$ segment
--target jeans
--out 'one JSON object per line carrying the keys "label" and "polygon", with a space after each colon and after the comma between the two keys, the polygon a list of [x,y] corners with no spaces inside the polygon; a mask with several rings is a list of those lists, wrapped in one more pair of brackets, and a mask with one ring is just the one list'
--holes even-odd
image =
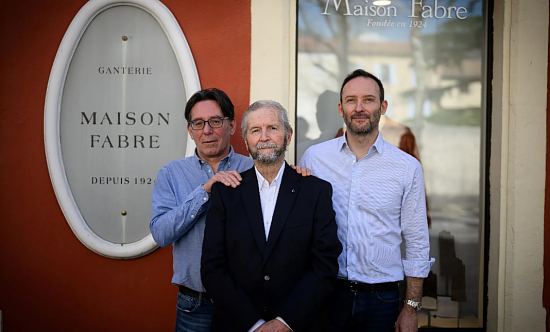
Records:
{"label": "jeans", "polygon": [[399,289],[380,291],[352,291],[344,287],[337,287],[331,299],[328,311],[328,331],[335,332],[347,331],[365,332],[369,331],[378,332],[394,332],[394,325],[398,317],[400,305],[400,294]]}
{"label": "jeans", "polygon": [[210,299],[202,297],[198,298],[192,297],[178,292],[177,303],[176,325],[175,330],[177,332],[210,332],[214,308]]}

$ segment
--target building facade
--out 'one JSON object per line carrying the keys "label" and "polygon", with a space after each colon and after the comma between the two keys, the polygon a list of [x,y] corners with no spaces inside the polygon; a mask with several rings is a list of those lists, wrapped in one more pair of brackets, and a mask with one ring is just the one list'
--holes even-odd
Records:
{"label": "building facade", "polygon": [[[49,176],[44,148],[44,104],[50,71],[63,36],[74,16],[87,1],[66,0],[53,3],[22,1],[6,3],[0,15],[2,44],[1,67],[0,129],[2,158],[0,180],[2,184],[1,203],[3,214],[0,227],[0,307],[3,331],[65,330],[94,331],[148,331],[171,330],[175,316],[176,288],[170,285],[171,255],[169,248],[160,249],[140,258],[120,260],[100,256],[84,247],[71,231],[56,199]],[[549,6],[546,0],[507,0],[490,2],[488,39],[487,88],[484,92],[488,107],[486,123],[487,152],[483,167],[486,195],[482,213],[486,216],[480,246],[483,250],[479,269],[484,272],[479,287],[483,292],[482,310],[487,331],[547,331],[546,307],[550,306],[550,292],[544,285],[545,277],[549,277],[550,237],[550,189],[546,175],[548,162],[549,44]],[[164,0],[163,4],[170,10],[183,30],[194,58],[202,88],[215,86],[226,90],[235,103],[238,122],[249,102],[260,99],[277,99],[289,110],[293,122],[296,114],[297,42],[297,0],[182,1]],[[238,152],[246,152],[238,132],[231,142]],[[289,149],[288,159],[293,161],[296,151],[294,146]]]}

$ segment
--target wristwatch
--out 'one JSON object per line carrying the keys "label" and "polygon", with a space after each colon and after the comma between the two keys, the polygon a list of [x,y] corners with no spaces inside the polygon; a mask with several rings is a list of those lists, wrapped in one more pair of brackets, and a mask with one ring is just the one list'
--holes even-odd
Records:
{"label": "wristwatch", "polygon": [[408,305],[417,311],[420,311],[422,308],[422,303],[420,302],[414,301],[410,299],[406,300],[405,299],[405,304]]}

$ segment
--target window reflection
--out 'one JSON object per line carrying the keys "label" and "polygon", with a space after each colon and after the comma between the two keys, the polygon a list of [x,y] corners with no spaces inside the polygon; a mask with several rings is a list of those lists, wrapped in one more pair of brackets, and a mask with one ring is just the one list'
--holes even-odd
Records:
{"label": "window reflection", "polygon": [[[430,218],[431,253],[437,260],[425,284],[425,308],[419,320],[419,326],[444,327],[481,327],[483,323],[483,299],[480,238],[482,223],[480,212],[483,192],[480,183],[481,156],[484,152],[481,142],[483,131],[483,116],[482,95],[485,83],[483,79],[485,13],[483,0],[438,1],[439,10],[433,1],[423,0],[423,5],[412,8],[410,0],[393,0],[385,10],[386,16],[381,16],[364,8],[373,6],[371,1],[298,0],[297,107],[297,161],[310,145],[333,138],[342,132],[343,122],[337,110],[339,88],[344,77],[355,68],[363,68],[376,74],[384,84],[389,107],[381,122],[381,132],[384,138],[421,160],[424,169]],[[360,11],[357,6],[363,7],[361,15],[354,15]]]}

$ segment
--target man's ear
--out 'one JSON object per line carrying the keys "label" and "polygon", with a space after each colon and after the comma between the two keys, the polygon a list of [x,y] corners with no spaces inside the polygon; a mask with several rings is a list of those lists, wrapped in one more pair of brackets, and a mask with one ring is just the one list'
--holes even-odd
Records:
{"label": "man's ear", "polygon": [[233,135],[235,133],[236,129],[235,124],[235,120],[233,119],[234,120],[229,120],[230,134],[231,135]]}
{"label": "man's ear", "polygon": [[187,127],[188,133],[192,140],[194,141],[193,131],[191,127],[191,126],[188,125]]}
{"label": "man's ear", "polygon": [[243,140],[246,148],[249,153],[249,149],[246,137],[247,136],[243,137]]}
{"label": "man's ear", "polygon": [[290,129],[287,134],[287,144],[290,144],[293,134],[293,130],[291,129]]}
{"label": "man's ear", "polygon": [[384,100],[381,104],[381,114],[384,115],[387,109],[388,105],[388,104],[387,100]]}

